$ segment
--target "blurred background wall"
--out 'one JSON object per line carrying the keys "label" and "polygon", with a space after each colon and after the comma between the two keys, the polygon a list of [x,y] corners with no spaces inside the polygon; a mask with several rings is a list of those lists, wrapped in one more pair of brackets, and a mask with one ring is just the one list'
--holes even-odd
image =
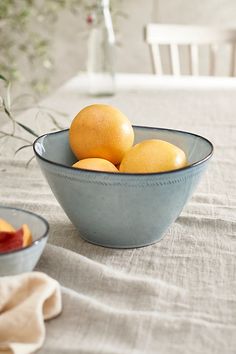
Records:
{"label": "blurred background wall", "polygon": [[[236,0],[208,0],[202,1],[188,0],[119,0],[125,16],[116,17],[116,31],[118,44],[116,50],[116,71],[122,72],[151,73],[151,65],[148,47],[144,42],[143,37],[143,29],[145,25],[150,22],[186,24],[196,24],[228,26],[236,26]],[[86,13],[82,11],[74,12],[67,9],[63,9],[58,12],[58,17],[53,26],[44,28],[40,28],[40,23],[31,22],[31,28],[38,27],[38,31],[49,31],[46,34],[50,39],[49,53],[52,59],[52,63],[45,61],[45,67],[37,66],[33,70],[40,77],[44,70],[48,71],[46,75],[49,79],[48,89],[49,93],[65,81],[80,71],[84,71],[86,67],[87,47],[87,36],[89,32],[89,27],[86,21]],[[31,68],[27,66],[23,58],[18,57],[17,61],[26,73],[26,79],[23,83],[24,89],[28,89],[28,81],[32,74]],[[20,0],[17,5],[20,6],[21,0]],[[22,82],[19,89],[22,90]],[[42,3],[44,0],[37,0]],[[4,55],[2,50],[0,55]]]}
{"label": "blurred background wall", "polygon": [[236,12],[236,1],[232,0],[206,0],[202,1],[190,0],[154,0],[155,5],[155,19],[159,22],[163,23],[165,22],[170,23],[193,24],[211,25],[230,26],[236,26],[236,20],[235,16]]}

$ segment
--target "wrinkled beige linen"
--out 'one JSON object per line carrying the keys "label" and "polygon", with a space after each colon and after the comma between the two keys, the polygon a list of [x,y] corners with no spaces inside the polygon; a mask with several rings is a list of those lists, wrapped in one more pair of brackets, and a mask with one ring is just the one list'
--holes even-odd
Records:
{"label": "wrinkled beige linen", "polygon": [[45,327],[44,320],[52,319],[60,313],[62,308],[60,287],[57,281],[40,272],[32,272],[14,276],[0,277],[0,353],[5,354],[13,353],[16,354],[24,354],[33,353],[42,346],[45,338]]}
{"label": "wrinkled beige linen", "polygon": [[[218,89],[206,90],[159,90],[147,92],[121,92],[113,97],[92,99],[73,90],[62,90],[44,102],[46,106],[70,113],[70,117],[87,104],[94,102],[110,103],[120,108],[131,120],[133,124],[149,125],[187,130],[207,137],[214,143],[215,153],[208,170],[190,201],[177,220],[168,230],[162,241],[151,246],[137,249],[123,250],[102,248],[83,241],[60,207],[35,162],[25,171],[22,151],[14,160],[2,152],[0,173],[1,187],[0,191],[2,203],[22,207],[36,212],[48,219],[51,229],[48,243],[37,268],[59,281],[62,286],[63,313],[53,321],[46,322],[46,339],[43,346],[39,351],[40,354],[65,354],[69,353],[96,354],[150,354],[231,354],[236,353],[236,190],[236,90]],[[22,117],[34,124],[34,111]],[[45,128],[42,122],[41,134]],[[70,124],[65,120],[65,126]]]}

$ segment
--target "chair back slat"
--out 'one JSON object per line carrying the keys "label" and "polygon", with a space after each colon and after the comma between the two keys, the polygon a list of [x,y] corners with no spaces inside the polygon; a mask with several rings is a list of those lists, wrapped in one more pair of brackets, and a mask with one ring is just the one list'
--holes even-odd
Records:
{"label": "chair back slat", "polygon": [[146,26],[146,34],[145,34],[147,42],[151,44],[152,43],[166,44],[177,43],[180,45],[197,44],[222,43],[228,42],[229,43],[235,42],[236,34],[236,29],[229,29],[214,27],[201,26],[181,25],[150,24]]}
{"label": "chair back slat", "polygon": [[235,76],[236,74],[235,70],[236,68],[236,44],[232,44],[231,47],[231,55],[230,70],[230,76]]}
{"label": "chair back slat", "polygon": [[179,76],[180,74],[180,64],[179,53],[179,49],[177,45],[175,44],[171,44],[170,47],[170,56],[171,66],[172,74],[175,76]]}
{"label": "chair back slat", "polygon": [[194,44],[189,46],[190,48],[190,70],[192,75],[194,76],[198,76],[199,74],[199,53],[198,46]]}
{"label": "chair back slat", "polygon": [[209,74],[210,76],[214,76],[216,71],[216,60],[218,48],[218,46],[214,44],[213,44],[209,46]]}
{"label": "chair back slat", "polygon": [[161,75],[163,74],[162,63],[161,58],[159,45],[152,45],[154,46],[150,46],[152,61],[152,63],[153,73],[157,75]]}

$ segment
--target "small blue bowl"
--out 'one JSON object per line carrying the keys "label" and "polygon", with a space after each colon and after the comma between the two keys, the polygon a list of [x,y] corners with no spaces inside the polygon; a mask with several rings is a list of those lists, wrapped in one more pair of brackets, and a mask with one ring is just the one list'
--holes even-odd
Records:
{"label": "small blue bowl", "polygon": [[94,244],[115,248],[131,248],[149,245],[161,240],[168,227],[174,222],[191,196],[208,164],[213,152],[213,145],[206,139],[198,135],[182,131],[146,127],[134,126],[135,138],[135,143],[148,139],[161,139],[169,142],[181,148],[186,153],[189,165],[182,169],[159,173],[141,174],[128,174],[93,171],[72,168],[71,166],[76,160],[70,148],[68,138],[68,130],[51,133],[39,137],[34,143],[34,151],[38,162],[55,196],[69,218],[78,230],[82,238]]}
{"label": "small blue bowl", "polygon": [[0,206],[0,218],[5,220],[9,223],[16,229],[20,228],[23,224],[27,224],[31,231],[33,240],[32,244],[26,247],[8,252],[0,253],[0,276],[14,275],[26,272],[32,271],[36,265],[42,253],[47,241],[48,237],[49,226],[47,221],[43,218],[36,214],[22,209],[9,207],[5,206]]}

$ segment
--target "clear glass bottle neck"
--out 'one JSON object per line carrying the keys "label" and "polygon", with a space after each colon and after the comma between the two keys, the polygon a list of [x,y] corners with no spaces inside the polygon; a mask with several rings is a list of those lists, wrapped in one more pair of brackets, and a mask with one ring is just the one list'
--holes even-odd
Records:
{"label": "clear glass bottle neck", "polygon": [[105,8],[109,8],[110,6],[110,0],[100,0],[100,7]]}
{"label": "clear glass bottle neck", "polygon": [[[107,30],[108,35],[108,39],[109,43],[114,44],[115,42],[115,37],[112,20],[110,9],[109,4],[110,6],[110,0],[100,0],[99,5],[98,3],[99,16],[98,18],[102,17],[105,26]],[[99,19],[98,22],[99,24]]]}

